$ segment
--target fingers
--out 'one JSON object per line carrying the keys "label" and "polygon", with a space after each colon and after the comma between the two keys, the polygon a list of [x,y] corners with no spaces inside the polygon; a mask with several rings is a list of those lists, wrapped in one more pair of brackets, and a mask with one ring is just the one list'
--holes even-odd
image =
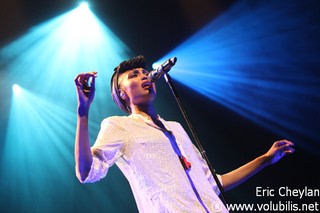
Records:
{"label": "fingers", "polygon": [[296,150],[293,147],[295,144],[290,141],[286,140],[278,140],[280,141],[276,141],[274,144],[278,150],[284,154],[284,155],[293,153]]}
{"label": "fingers", "polygon": [[[90,84],[90,85],[94,90],[95,88],[95,79],[97,76],[97,72],[89,72],[87,73],[81,73],[76,76],[74,80],[75,84],[79,89],[83,89],[83,87],[87,85],[89,82]],[[91,83],[90,81],[90,77],[92,81]]]}
{"label": "fingers", "polygon": [[288,146],[294,146],[294,143],[290,141],[283,139],[284,140],[279,140],[275,142],[275,144],[277,147]]}

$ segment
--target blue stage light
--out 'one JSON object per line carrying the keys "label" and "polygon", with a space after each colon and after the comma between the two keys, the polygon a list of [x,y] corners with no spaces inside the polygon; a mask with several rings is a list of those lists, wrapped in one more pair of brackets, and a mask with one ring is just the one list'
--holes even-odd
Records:
{"label": "blue stage light", "polygon": [[[152,68],[155,69],[157,69],[160,65],[161,67],[161,63],[157,62],[156,62],[152,64]],[[162,61],[162,63],[163,63],[163,62]]]}
{"label": "blue stage light", "polygon": [[170,72],[172,78],[193,89],[212,100],[220,103],[247,118],[277,133],[283,137],[289,138],[310,151],[320,153],[320,145],[317,134],[319,125],[317,121],[320,117],[319,105],[320,83],[319,74],[315,74],[319,69],[320,59],[319,55],[320,45],[319,40],[320,28],[317,18],[316,1],[295,2],[289,1],[261,1],[253,3],[248,1],[239,1],[220,16],[173,50],[157,62],[158,64],[173,56],[178,58],[176,65]]}
{"label": "blue stage light", "polygon": [[18,84],[13,84],[12,88],[13,92],[17,95],[20,94],[22,89],[21,88]]}
{"label": "blue stage light", "polygon": [[[0,50],[1,63],[1,67],[5,67],[6,71],[5,79],[9,82],[20,82],[28,90],[43,95],[52,97],[66,106],[75,104],[75,89],[72,83],[75,76],[81,72],[98,71],[96,100],[92,108],[98,105],[99,100],[111,99],[106,102],[112,103],[111,97],[105,94],[109,89],[109,85],[104,82],[111,77],[114,68],[118,62],[124,60],[133,55],[130,49],[89,10],[79,6],[73,10],[32,28],[28,33]],[[110,104],[111,110],[118,110],[114,104]]]}
{"label": "blue stage light", "polygon": [[[81,211],[83,206],[78,209],[73,204],[86,200],[86,196],[96,197],[95,206],[100,212],[122,208],[126,212],[126,205],[116,206],[105,192],[105,187],[96,188],[95,186],[88,188],[83,187],[75,177],[74,162],[74,139],[75,133],[77,100],[74,79],[77,74],[82,72],[97,71],[99,76],[96,80],[96,93],[95,100],[91,106],[90,123],[91,141],[93,141],[99,130],[100,121],[108,115],[121,113],[112,100],[108,83],[114,68],[119,62],[128,58],[132,54],[131,50],[110,31],[87,7],[82,6],[32,28],[23,36],[0,50],[0,68],[6,71],[1,76],[3,81],[12,86],[13,92],[4,141],[1,146],[0,161],[0,188],[7,193],[4,202],[12,212],[40,212],[44,211],[53,212],[64,212]],[[119,190],[127,187],[126,191],[130,189],[123,176],[118,177],[119,173],[114,172],[110,177],[116,176],[109,183]],[[126,200],[134,199],[129,195],[122,198]],[[88,203],[83,205],[92,210],[92,205]],[[78,198],[74,201],[76,192],[80,192]],[[23,87],[18,86],[15,82],[19,82]],[[100,199],[106,200],[105,204]]]}
{"label": "blue stage light", "polygon": [[79,8],[84,9],[82,10],[86,10],[89,9],[89,5],[88,2],[84,1],[80,3]]}

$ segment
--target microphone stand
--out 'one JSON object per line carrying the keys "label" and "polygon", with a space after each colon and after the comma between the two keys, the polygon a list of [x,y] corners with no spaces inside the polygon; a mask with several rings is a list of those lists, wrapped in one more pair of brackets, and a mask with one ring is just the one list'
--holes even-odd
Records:
{"label": "microphone stand", "polygon": [[226,208],[225,194],[224,189],[223,189],[219,179],[217,176],[215,171],[210,163],[210,162],[207,156],[206,155],[205,151],[202,146],[198,137],[190,121],[184,108],[180,99],[172,82],[172,80],[169,74],[165,72],[164,77],[170,88],[175,98],[182,113],[185,120],[186,121],[189,128],[197,145],[200,152],[203,158],[207,163],[210,170],[215,180],[220,191],[220,195],[219,197],[224,204]]}

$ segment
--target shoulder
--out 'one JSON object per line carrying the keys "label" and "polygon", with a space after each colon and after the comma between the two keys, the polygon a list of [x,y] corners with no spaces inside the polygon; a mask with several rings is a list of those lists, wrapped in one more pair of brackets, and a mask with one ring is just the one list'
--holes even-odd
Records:
{"label": "shoulder", "polygon": [[184,132],[184,129],[180,123],[176,121],[167,121],[163,119],[161,120],[165,121],[165,123],[171,130],[182,131]]}
{"label": "shoulder", "polygon": [[167,124],[171,126],[173,126],[177,128],[182,128],[181,124],[179,122],[175,121],[166,121]]}
{"label": "shoulder", "polygon": [[108,117],[102,120],[104,121],[101,122],[112,122],[119,121],[123,121],[128,119],[128,116],[112,116]]}
{"label": "shoulder", "polygon": [[112,125],[119,126],[124,126],[128,119],[128,116],[111,116],[109,117],[108,117],[102,120],[101,125],[101,127],[104,127]]}

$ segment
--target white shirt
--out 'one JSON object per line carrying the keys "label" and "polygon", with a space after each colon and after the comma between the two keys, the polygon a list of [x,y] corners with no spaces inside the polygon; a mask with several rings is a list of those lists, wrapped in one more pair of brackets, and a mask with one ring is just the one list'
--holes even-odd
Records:
{"label": "white shirt", "polygon": [[[189,212],[195,213],[206,212],[205,208],[210,212],[228,212],[217,195],[219,191],[207,165],[180,124],[176,122],[168,122],[158,117],[166,128],[172,132],[181,152],[191,164],[191,170],[185,171],[169,139],[164,133],[165,131],[157,126],[151,121],[139,114],[133,114],[129,116],[114,116],[103,120],[99,134],[95,143],[91,148],[93,155],[93,162],[89,174],[84,183],[97,181],[105,177],[110,167],[115,163],[119,168],[128,180],[134,195],[139,211],[143,213],[181,212],[185,213]],[[193,188],[192,183],[198,193],[203,204],[199,201]]]}

